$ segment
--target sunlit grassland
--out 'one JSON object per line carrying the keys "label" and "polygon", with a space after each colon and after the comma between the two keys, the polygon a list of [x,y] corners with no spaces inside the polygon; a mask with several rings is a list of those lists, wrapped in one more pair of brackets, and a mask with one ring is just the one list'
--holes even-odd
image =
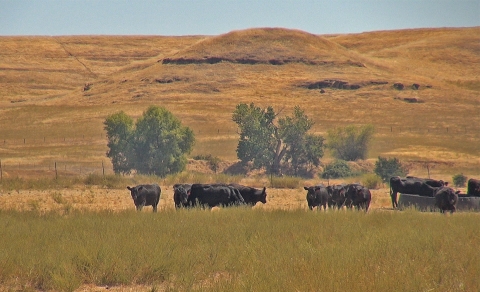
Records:
{"label": "sunlit grassland", "polygon": [[[97,167],[103,160],[110,172],[112,168],[105,155],[107,149],[103,123],[108,115],[122,110],[136,119],[151,105],[163,106],[179,117],[183,124],[193,129],[197,141],[190,156],[209,154],[232,162],[236,161],[237,125],[230,119],[237,103],[254,103],[262,107],[273,106],[279,117],[290,115],[294,106],[300,106],[315,123],[312,131],[323,135],[330,129],[343,126],[373,124],[376,130],[367,158],[373,162],[378,156],[396,157],[405,161],[425,161],[438,164],[431,174],[450,176],[457,172],[479,173],[480,127],[478,112],[478,57],[476,53],[479,28],[457,29],[426,29],[372,32],[360,34],[317,36],[290,30],[275,30],[278,39],[267,30],[249,30],[218,36],[163,37],[159,36],[74,36],[52,37],[0,37],[2,50],[0,88],[0,160],[7,165],[16,164],[18,168],[4,174],[12,176],[30,176],[32,170],[21,165],[58,162],[76,169]],[[176,65],[162,64],[161,59],[183,56],[201,59],[210,54],[234,58],[245,56],[260,59],[278,58],[329,61],[321,66],[296,63],[280,65],[259,64],[249,65],[229,63]],[[324,93],[303,87],[307,83],[326,79],[335,79],[364,85],[357,90],[326,89]],[[401,91],[393,89],[393,82],[402,82],[406,87]],[[344,65],[345,60],[363,63],[364,67]],[[407,103],[402,98],[418,98],[419,103]],[[180,81],[162,83],[157,80],[173,78]],[[412,90],[411,83],[421,84],[419,90]],[[324,162],[332,158],[327,150]],[[90,89],[83,91],[86,83],[91,84]]]}
{"label": "sunlit grassland", "polygon": [[307,212],[303,210],[273,211],[239,208],[213,211],[197,210],[163,211],[158,213],[126,211],[122,212],[72,212],[62,215],[51,213],[41,215],[35,212],[0,211],[0,272],[0,284],[6,289],[72,291],[83,284],[106,286],[144,284],[149,289],[183,290],[223,291],[477,291],[480,287],[479,245],[478,214],[460,213],[449,216],[411,211],[399,212]]}

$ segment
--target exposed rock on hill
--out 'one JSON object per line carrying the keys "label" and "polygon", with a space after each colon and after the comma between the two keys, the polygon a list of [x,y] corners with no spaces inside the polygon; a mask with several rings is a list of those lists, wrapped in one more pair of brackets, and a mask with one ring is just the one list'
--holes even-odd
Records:
{"label": "exposed rock on hill", "polygon": [[367,81],[358,83],[350,84],[349,82],[340,80],[332,79],[324,79],[326,80],[312,82],[308,82],[301,85],[301,87],[304,87],[310,89],[320,89],[327,88],[342,89],[353,90],[358,89],[364,86],[373,85],[377,85],[388,84],[388,82],[386,81]]}
{"label": "exposed rock on hill", "polygon": [[259,64],[282,65],[292,63],[299,63],[311,65],[326,65],[345,66],[366,67],[355,54],[333,42],[322,37],[301,31],[276,28],[259,28],[232,32],[222,35],[205,39],[173,55],[158,61],[164,64],[175,64],[179,65],[192,64],[214,64],[222,62],[241,64]]}

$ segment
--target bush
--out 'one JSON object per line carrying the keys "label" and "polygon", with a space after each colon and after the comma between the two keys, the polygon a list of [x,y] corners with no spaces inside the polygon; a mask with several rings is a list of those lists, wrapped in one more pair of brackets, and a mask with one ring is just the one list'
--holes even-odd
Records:
{"label": "bush", "polygon": [[408,173],[408,169],[400,163],[400,161],[396,158],[387,159],[389,158],[383,158],[379,156],[378,160],[375,164],[375,168],[374,170],[375,174],[379,176],[384,182],[388,182],[391,177],[395,176],[399,176],[404,177]]}
{"label": "bush", "polygon": [[349,161],[354,161],[358,159],[365,159],[367,155],[368,147],[374,133],[374,127],[371,125],[367,125],[359,127],[352,125],[341,128],[336,128],[328,131],[327,147],[333,151],[333,155],[338,159]]}
{"label": "bush", "polygon": [[382,182],[382,179],[378,176],[375,174],[366,174],[362,177],[361,181],[364,186],[370,189],[377,189],[381,186]]}
{"label": "bush", "polygon": [[337,160],[325,166],[325,168],[322,174],[321,173],[321,177],[325,179],[340,178],[349,177],[353,175],[353,173],[350,167],[346,161],[342,160]]}
{"label": "bush", "polygon": [[467,179],[467,177],[461,173],[453,176],[452,179],[454,186],[459,187],[465,187]]}
{"label": "bush", "polygon": [[197,155],[192,158],[195,160],[203,160],[207,161],[208,164],[210,169],[216,173],[217,173],[218,168],[220,163],[222,160],[218,157],[215,156],[215,157],[210,154],[206,155]]}

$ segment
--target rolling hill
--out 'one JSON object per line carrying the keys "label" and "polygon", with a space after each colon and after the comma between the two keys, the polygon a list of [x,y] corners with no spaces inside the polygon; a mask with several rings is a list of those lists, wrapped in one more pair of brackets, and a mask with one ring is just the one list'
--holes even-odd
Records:
{"label": "rolling hill", "polygon": [[[105,160],[106,142],[103,131],[103,122],[106,116],[121,110],[137,118],[150,105],[165,106],[196,132],[197,139],[194,154],[211,154],[230,161],[236,160],[236,127],[230,118],[236,104],[253,102],[263,106],[271,105],[283,114],[288,114],[298,104],[315,122],[314,131],[324,134],[330,128],[352,124],[374,124],[376,133],[369,155],[371,161],[380,156],[394,156],[417,165],[434,164],[432,171],[444,176],[459,172],[480,176],[480,27],[367,32],[359,34],[337,35],[315,35],[302,31],[279,28],[258,28],[231,32],[216,36],[112,36],[0,37],[0,137],[4,142],[0,147],[0,156],[3,163],[21,164],[34,162],[38,164],[61,160],[74,164],[86,164]],[[78,139],[89,137],[81,143],[48,143],[49,139]],[[419,166],[415,171],[425,176],[425,168]]]}

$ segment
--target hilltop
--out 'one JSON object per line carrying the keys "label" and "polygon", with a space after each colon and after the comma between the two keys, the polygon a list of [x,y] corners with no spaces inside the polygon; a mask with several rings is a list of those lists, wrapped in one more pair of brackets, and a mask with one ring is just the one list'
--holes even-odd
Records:
{"label": "hilltop", "polygon": [[369,156],[372,160],[379,156],[395,156],[407,161],[435,165],[438,172],[480,173],[480,106],[478,102],[480,89],[480,27],[384,31],[339,35],[316,35],[301,31],[278,28],[259,28],[229,32],[223,35],[171,37],[157,36],[73,36],[51,37],[0,37],[0,139],[40,139],[47,137],[74,137],[79,135],[94,137],[91,144],[79,146],[41,146],[39,152],[20,147],[0,146],[3,162],[48,161],[61,157],[74,163],[104,160],[106,147],[102,123],[107,115],[122,110],[137,117],[151,104],[164,106],[180,117],[183,123],[195,130],[197,141],[193,154],[212,154],[226,160],[235,160],[236,128],[230,117],[235,105],[241,102],[269,105],[286,115],[298,104],[315,122],[314,131],[323,134],[330,128],[350,124],[374,124],[377,131]]}

